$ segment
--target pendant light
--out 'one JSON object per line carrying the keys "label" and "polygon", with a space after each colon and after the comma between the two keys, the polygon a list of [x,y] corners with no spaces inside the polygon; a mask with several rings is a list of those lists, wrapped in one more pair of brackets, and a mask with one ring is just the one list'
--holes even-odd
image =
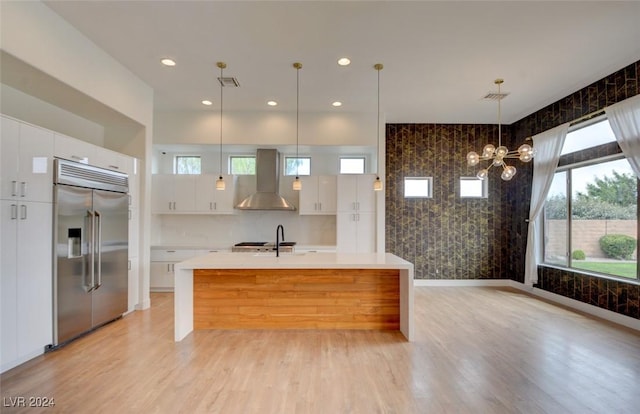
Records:
{"label": "pendant light", "polygon": [[223,159],[222,146],[222,128],[223,106],[223,69],[226,68],[226,63],[222,62],[217,62],[217,67],[220,68],[220,76],[218,79],[220,83],[220,170],[219,177],[216,181],[216,189],[221,191],[225,190],[225,183],[222,174],[222,163]]}
{"label": "pendant light", "polygon": [[516,167],[507,165],[505,159],[518,159],[523,162],[530,162],[535,153],[532,147],[527,144],[522,144],[517,150],[509,151],[507,147],[502,145],[501,140],[501,100],[508,95],[501,93],[501,85],[505,80],[497,78],[494,82],[498,88],[497,94],[493,93],[488,94],[485,98],[490,99],[496,99],[498,102],[498,148],[491,144],[487,144],[483,149],[482,156],[473,151],[467,154],[467,161],[469,166],[475,166],[481,161],[489,160],[489,165],[485,168],[481,169],[477,174],[478,179],[483,180],[487,178],[489,170],[492,166],[502,167],[501,179],[505,181],[510,181],[516,173]]}
{"label": "pendant light", "polygon": [[377,172],[377,176],[373,186],[373,191],[383,191],[383,183],[380,179],[379,173],[380,155],[380,72],[383,68],[383,65],[380,63],[374,64],[374,68],[377,72],[377,161],[376,166]]}
{"label": "pendant light", "polygon": [[296,70],[296,176],[292,186],[293,190],[300,191],[302,187],[298,172],[299,168],[299,71],[302,67],[302,63],[296,62],[292,65]]}

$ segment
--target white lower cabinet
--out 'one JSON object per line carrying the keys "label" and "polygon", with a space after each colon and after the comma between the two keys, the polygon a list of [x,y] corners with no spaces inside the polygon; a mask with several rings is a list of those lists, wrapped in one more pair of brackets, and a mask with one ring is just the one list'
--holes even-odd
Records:
{"label": "white lower cabinet", "polygon": [[52,343],[52,262],[51,258],[52,222],[52,204],[36,202],[17,202],[13,200],[0,200],[0,288],[1,294],[0,345],[0,364],[3,372],[20,364],[44,352],[44,347]]}
{"label": "white lower cabinet", "polygon": [[356,213],[338,213],[336,218],[337,230],[337,252],[342,253],[370,253],[375,252],[376,235],[375,232],[375,223],[376,217],[374,212],[358,212]]}
{"label": "white lower cabinet", "polygon": [[176,263],[204,254],[214,250],[188,249],[151,249],[150,280],[150,291],[155,292],[172,292],[174,289],[174,271]]}

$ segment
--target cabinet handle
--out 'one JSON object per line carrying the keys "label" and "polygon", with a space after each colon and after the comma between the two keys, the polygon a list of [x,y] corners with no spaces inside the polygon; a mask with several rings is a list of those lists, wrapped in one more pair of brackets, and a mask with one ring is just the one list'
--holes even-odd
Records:
{"label": "cabinet handle", "polygon": [[208,203],[210,204],[210,210],[213,210],[213,203],[212,202]]}
{"label": "cabinet handle", "polygon": [[27,193],[27,183],[23,181],[22,183],[21,181],[21,197],[25,197]]}
{"label": "cabinet handle", "polygon": [[13,180],[15,181],[10,182],[12,183],[12,191],[11,196],[15,196],[14,197],[18,195],[18,185],[17,181]]}
{"label": "cabinet handle", "polygon": [[360,208],[360,204],[361,203],[357,202],[356,203],[357,208],[355,209],[359,210]]}
{"label": "cabinet handle", "polygon": [[173,210],[176,210],[176,202],[173,202]]}
{"label": "cabinet handle", "polygon": [[217,210],[217,202],[214,202],[214,210]]}
{"label": "cabinet handle", "polygon": [[79,161],[84,161],[85,159],[85,157],[83,157],[75,155],[71,155],[71,158],[76,160]]}
{"label": "cabinet handle", "polygon": [[11,207],[11,220],[16,220],[17,218],[17,213],[18,215],[17,209],[18,211],[18,207],[16,204],[12,204]]}
{"label": "cabinet handle", "polygon": [[119,170],[119,167],[115,165],[108,165],[109,168]]}
{"label": "cabinet handle", "polygon": [[132,268],[131,264],[131,260],[128,260],[128,270],[131,270]]}
{"label": "cabinet handle", "polygon": [[169,201],[168,206],[169,210],[173,209],[172,208],[172,203],[170,202]]}
{"label": "cabinet handle", "polygon": [[177,251],[173,250],[166,250],[167,253],[174,253]]}
{"label": "cabinet handle", "polygon": [[21,220],[26,220],[27,218],[27,206],[25,205],[21,205]]}
{"label": "cabinet handle", "polygon": [[322,211],[322,204],[320,201],[318,204],[319,208],[317,209],[320,211]]}

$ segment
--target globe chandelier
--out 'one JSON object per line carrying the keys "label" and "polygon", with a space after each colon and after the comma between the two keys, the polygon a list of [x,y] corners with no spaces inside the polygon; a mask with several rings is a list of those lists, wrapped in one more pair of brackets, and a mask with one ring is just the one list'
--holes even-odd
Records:
{"label": "globe chandelier", "polygon": [[497,78],[494,82],[498,88],[497,94],[489,94],[486,98],[495,98],[498,102],[498,146],[497,148],[492,144],[485,145],[481,155],[472,151],[467,154],[467,162],[469,166],[473,166],[477,165],[482,161],[489,161],[488,166],[480,170],[476,175],[478,179],[483,180],[487,178],[489,171],[493,166],[502,167],[501,179],[505,181],[510,181],[516,173],[516,168],[507,164],[505,160],[510,159],[518,159],[523,162],[529,162],[533,159],[534,151],[532,147],[527,144],[523,144],[516,150],[509,151],[507,147],[502,145],[501,138],[501,100],[508,94],[502,94],[500,89],[501,85],[505,80]]}

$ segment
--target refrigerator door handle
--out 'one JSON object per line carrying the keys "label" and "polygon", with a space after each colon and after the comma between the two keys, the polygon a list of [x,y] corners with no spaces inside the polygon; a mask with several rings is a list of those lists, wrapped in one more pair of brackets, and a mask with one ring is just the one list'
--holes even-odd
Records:
{"label": "refrigerator door handle", "polygon": [[88,293],[95,289],[95,215],[93,211],[89,210],[88,209],[87,214],[90,219],[90,223],[89,227],[91,232],[89,239],[90,240],[89,253],[89,262],[90,272],[91,279],[90,284],[84,286]]}
{"label": "refrigerator door handle", "polygon": [[97,237],[95,237],[95,241],[97,253],[97,260],[96,264],[97,268],[97,284],[94,285],[94,291],[101,287],[102,283],[101,271],[102,255],[102,226],[101,213],[96,209],[95,214],[97,226]]}

